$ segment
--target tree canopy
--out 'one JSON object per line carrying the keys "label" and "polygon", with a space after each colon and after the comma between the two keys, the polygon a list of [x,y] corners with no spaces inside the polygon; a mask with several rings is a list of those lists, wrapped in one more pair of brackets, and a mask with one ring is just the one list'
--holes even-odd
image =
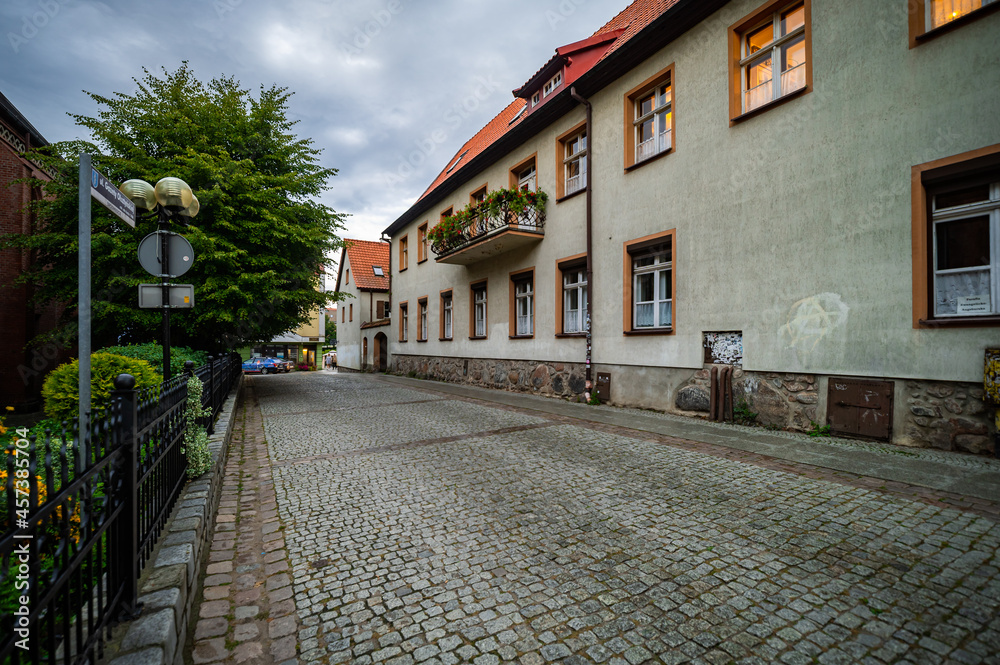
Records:
{"label": "tree canopy", "polygon": [[[36,152],[30,158],[55,176],[53,182],[32,181],[44,190],[44,199],[35,202],[36,222],[30,234],[5,236],[3,245],[32,249],[32,266],[20,279],[35,286],[35,301],[68,304],[62,327],[72,326],[77,298],[77,188],[79,152],[91,153],[94,166],[115,183],[138,177],[152,183],[167,175],[181,178],[193,188],[202,207],[188,228],[170,227],[190,240],[196,256],[192,268],[178,281],[195,284],[195,308],[171,313],[173,341],[212,351],[266,341],[295,328],[337,296],[319,291],[326,256],[341,247],[342,216],[316,200],[337,169],[323,167],[312,139],[296,137],[288,112],[289,91],[281,86],[261,87],[256,97],[232,77],[216,78],[206,84],[196,79],[186,62],[175,71],[157,75],[144,68],[135,93],[88,94],[100,106],[96,117],[73,115],[78,125],[89,130],[93,141],[60,141]],[[160,310],[138,309],[137,284],[158,281],[139,267],[136,248],[143,237],[157,229],[155,216],[144,216],[133,230],[96,203],[92,206],[93,326],[95,349],[107,344],[159,341]]]}

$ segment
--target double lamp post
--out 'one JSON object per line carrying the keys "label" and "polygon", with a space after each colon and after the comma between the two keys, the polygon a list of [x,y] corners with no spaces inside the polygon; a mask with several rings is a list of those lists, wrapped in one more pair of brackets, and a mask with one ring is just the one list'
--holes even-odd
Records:
{"label": "double lamp post", "polygon": [[124,194],[140,209],[157,214],[159,250],[160,277],[162,290],[163,361],[163,377],[165,381],[171,379],[170,352],[170,292],[171,288],[170,259],[170,241],[173,234],[166,229],[171,221],[177,221],[186,226],[187,220],[197,215],[200,208],[199,202],[192,190],[182,179],[171,177],[164,177],[154,186],[140,179],[131,179],[122,184],[118,189]]}

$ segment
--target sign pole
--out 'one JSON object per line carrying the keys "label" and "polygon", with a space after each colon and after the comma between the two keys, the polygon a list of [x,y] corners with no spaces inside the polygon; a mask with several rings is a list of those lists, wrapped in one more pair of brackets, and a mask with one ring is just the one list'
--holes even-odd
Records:
{"label": "sign pole", "polygon": [[92,163],[91,154],[81,153],[79,162],[79,216],[78,239],[78,323],[79,379],[79,395],[78,418],[79,428],[78,467],[81,471],[86,468],[89,425],[89,413],[91,406],[91,207]]}
{"label": "sign pole", "polygon": [[161,268],[162,302],[163,354],[163,378],[165,382],[170,380],[171,376],[170,351],[170,293],[169,280],[166,276],[169,272],[169,237],[166,231],[166,223],[161,221]]}

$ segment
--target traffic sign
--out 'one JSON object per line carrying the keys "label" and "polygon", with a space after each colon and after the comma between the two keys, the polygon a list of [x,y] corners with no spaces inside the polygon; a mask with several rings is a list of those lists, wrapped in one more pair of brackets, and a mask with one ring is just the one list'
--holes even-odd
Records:
{"label": "traffic sign", "polygon": [[[169,303],[165,308],[194,308],[194,287],[190,284],[170,284],[165,286],[169,289],[168,299]],[[139,308],[164,308],[163,302],[163,292],[165,284],[139,284]]]}
{"label": "traffic sign", "polygon": [[96,169],[92,168],[91,179],[91,195],[111,212],[134,228],[136,224],[136,205]]}
{"label": "traffic sign", "polygon": [[[175,278],[183,275],[189,270],[193,263],[194,255],[192,246],[184,237],[174,233],[162,231],[157,231],[146,236],[140,243],[138,250],[138,256],[141,266],[148,272],[156,277],[169,278]],[[168,264],[164,272],[162,264],[162,234],[167,234],[167,248]]]}

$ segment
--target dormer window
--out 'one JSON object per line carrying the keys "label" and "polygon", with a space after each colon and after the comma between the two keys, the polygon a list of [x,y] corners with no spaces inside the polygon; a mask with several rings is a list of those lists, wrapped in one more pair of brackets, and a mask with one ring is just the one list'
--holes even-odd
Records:
{"label": "dormer window", "polygon": [[560,71],[548,81],[545,85],[543,89],[543,96],[547,97],[550,94],[557,88],[561,85],[562,81],[562,75],[561,71]]}
{"label": "dormer window", "polygon": [[373,271],[375,276],[382,277],[384,276],[383,268],[380,266],[373,266]]}
{"label": "dormer window", "polygon": [[532,97],[532,105],[536,105],[540,102],[541,94],[540,92],[535,92],[533,96]]}

